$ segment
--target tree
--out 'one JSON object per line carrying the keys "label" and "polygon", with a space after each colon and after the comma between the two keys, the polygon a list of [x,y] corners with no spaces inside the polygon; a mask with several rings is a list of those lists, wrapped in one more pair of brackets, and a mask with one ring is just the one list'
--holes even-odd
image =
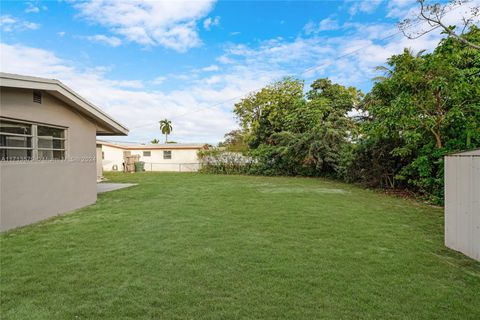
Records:
{"label": "tree", "polygon": [[219,147],[224,147],[227,151],[238,152],[243,152],[247,151],[248,147],[245,143],[244,138],[244,133],[242,130],[236,129],[238,130],[233,130],[229,132],[224,135],[225,140],[219,144]]}
{"label": "tree", "polygon": [[170,120],[164,119],[159,122],[160,124],[160,129],[163,135],[164,133],[165,135],[165,143],[168,143],[168,135],[171,134],[171,133],[173,129]]}
{"label": "tree", "polygon": [[357,106],[361,98],[361,94],[356,88],[347,88],[338,84],[333,84],[329,79],[318,79],[311,86],[311,90],[304,94],[303,89],[303,82],[290,78],[286,78],[266,87],[256,93],[251,94],[235,105],[235,112],[241,125],[252,154],[262,165],[259,173],[314,176],[319,175],[335,175],[340,163],[343,151],[348,140],[355,131],[354,121],[346,114]]}
{"label": "tree", "polygon": [[317,79],[311,85],[311,89],[305,94],[305,102],[297,106],[286,118],[285,132],[272,135],[272,141],[278,146],[282,153],[284,159],[288,159],[290,174],[338,176],[344,153],[356,131],[355,123],[348,113],[358,105],[362,97],[361,92],[355,88],[332,83],[329,79]]}
{"label": "tree", "polygon": [[257,147],[262,143],[268,143],[268,140],[273,133],[278,133],[285,130],[286,118],[291,112],[295,108],[304,103],[303,92],[303,82],[299,80],[291,78],[287,78],[262,88],[259,92],[252,93],[235,105],[234,111],[245,134],[245,140],[248,145],[253,148]]}
{"label": "tree", "polygon": [[[385,76],[378,79],[371,91],[365,98],[364,107],[369,114],[362,124],[362,138],[357,149],[363,150],[362,161],[368,160],[368,156],[380,155],[384,161],[373,166],[373,161],[363,163],[365,173],[378,166],[376,172],[389,177],[393,186],[399,183],[405,187],[429,196],[437,202],[443,198],[443,156],[447,153],[472,148],[480,145],[480,52],[453,38],[444,38],[432,54],[414,54],[406,49],[403,54],[393,56],[388,60]],[[480,42],[480,30],[473,26],[464,36],[468,42]],[[368,146],[368,151],[361,146]]]}
{"label": "tree", "polygon": [[158,144],[159,142],[159,140],[155,138],[156,139],[151,140],[150,144],[151,143],[152,144]]}
{"label": "tree", "polygon": [[[415,54],[406,48],[402,54],[391,56],[385,65],[377,68],[385,73],[376,78],[372,90],[365,96],[355,88],[333,83],[328,79],[317,79],[305,94],[302,81],[291,78],[286,78],[249,95],[236,104],[234,110],[242,129],[228,134],[230,141],[247,141],[248,153],[252,160],[248,168],[236,172],[273,175],[331,176],[349,181],[362,182],[373,187],[400,188],[424,196],[433,203],[441,204],[443,200],[443,156],[448,153],[480,147],[480,52],[468,43],[480,43],[480,28],[472,25],[467,32],[462,32],[463,42],[449,35],[443,39],[432,53],[419,52]],[[362,111],[356,116],[352,116],[352,111]]]}
{"label": "tree", "polygon": [[[399,27],[403,34],[410,39],[416,39],[436,29],[440,28],[449,36],[466,45],[477,50],[480,50],[480,43],[471,41],[465,38],[464,33],[466,30],[480,22],[480,6],[471,6],[470,13],[462,17],[463,26],[461,32],[456,32],[454,26],[447,25],[444,18],[447,13],[471,1],[472,0],[451,0],[445,4],[438,3],[428,4],[426,0],[417,0],[420,6],[418,15],[414,18],[409,18],[402,21],[399,25]],[[419,29],[412,31],[409,29],[423,22],[427,24],[428,26],[427,30]]]}

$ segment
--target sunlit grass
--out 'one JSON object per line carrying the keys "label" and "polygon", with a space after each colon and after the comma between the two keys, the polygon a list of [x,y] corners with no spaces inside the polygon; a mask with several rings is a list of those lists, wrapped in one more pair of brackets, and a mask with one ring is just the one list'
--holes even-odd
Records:
{"label": "sunlit grass", "polygon": [[292,319],[391,319],[480,319],[480,264],[443,247],[443,210],[361,189],[348,185],[319,179],[254,177],[164,173],[109,174],[110,181],[139,183],[133,187],[100,195],[96,204],[65,216],[2,234],[1,239],[1,314],[2,319]]}

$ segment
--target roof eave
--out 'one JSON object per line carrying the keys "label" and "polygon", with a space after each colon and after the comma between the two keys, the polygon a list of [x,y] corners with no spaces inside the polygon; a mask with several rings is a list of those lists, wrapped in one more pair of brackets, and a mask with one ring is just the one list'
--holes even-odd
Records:
{"label": "roof eave", "polygon": [[103,131],[97,131],[97,135],[108,135],[123,136],[128,135],[129,130],[125,127],[84,98],[79,95],[61,82],[57,80],[10,74],[6,73],[0,73],[0,86],[7,87],[30,89],[46,91],[62,101],[63,101],[77,110],[88,116],[98,123],[101,127],[107,129]]}

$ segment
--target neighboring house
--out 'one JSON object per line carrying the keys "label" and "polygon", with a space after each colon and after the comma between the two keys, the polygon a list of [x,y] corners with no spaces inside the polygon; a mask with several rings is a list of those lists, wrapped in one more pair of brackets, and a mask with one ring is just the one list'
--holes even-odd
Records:
{"label": "neighboring house", "polygon": [[96,135],[127,135],[128,130],[99,109],[57,80],[0,73],[0,229],[5,230],[38,221],[94,203],[97,197],[96,188],[97,173],[96,166]]}
{"label": "neighboring house", "polygon": [[459,251],[472,258],[480,261],[480,149],[446,155],[445,157],[445,245],[450,248]]}
{"label": "neighboring house", "polygon": [[102,141],[98,140],[96,145],[101,145],[102,149],[102,166],[104,171],[123,171],[124,156],[129,155],[140,155],[140,161],[145,162],[145,171],[173,171],[186,172],[197,171],[199,167],[198,151],[207,149],[207,144],[137,144],[116,142]]}

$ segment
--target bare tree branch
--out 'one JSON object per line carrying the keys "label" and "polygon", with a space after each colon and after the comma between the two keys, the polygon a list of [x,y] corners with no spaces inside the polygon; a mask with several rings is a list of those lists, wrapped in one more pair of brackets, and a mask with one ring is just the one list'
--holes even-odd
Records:
{"label": "bare tree branch", "polygon": [[[426,0],[417,0],[420,6],[420,11],[418,15],[414,20],[410,19],[406,19],[399,23],[399,28],[406,37],[410,39],[416,39],[438,28],[442,28],[449,36],[466,45],[477,50],[480,50],[480,45],[467,40],[462,36],[464,32],[469,26],[474,24],[476,20],[480,20],[480,7],[472,7],[471,9],[470,16],[466,16],[462,17],[463,27],[460,34],[454,33],[454,27],[447,25],[443,20],[444,16],[450,11],[459,8],[471,0],[452,0],[447,4],[442,5],[438,3],[432,4],[426,4]],[[428,30],[410,31],[411,28],[422,22],[426,22],[430,27]]]}

